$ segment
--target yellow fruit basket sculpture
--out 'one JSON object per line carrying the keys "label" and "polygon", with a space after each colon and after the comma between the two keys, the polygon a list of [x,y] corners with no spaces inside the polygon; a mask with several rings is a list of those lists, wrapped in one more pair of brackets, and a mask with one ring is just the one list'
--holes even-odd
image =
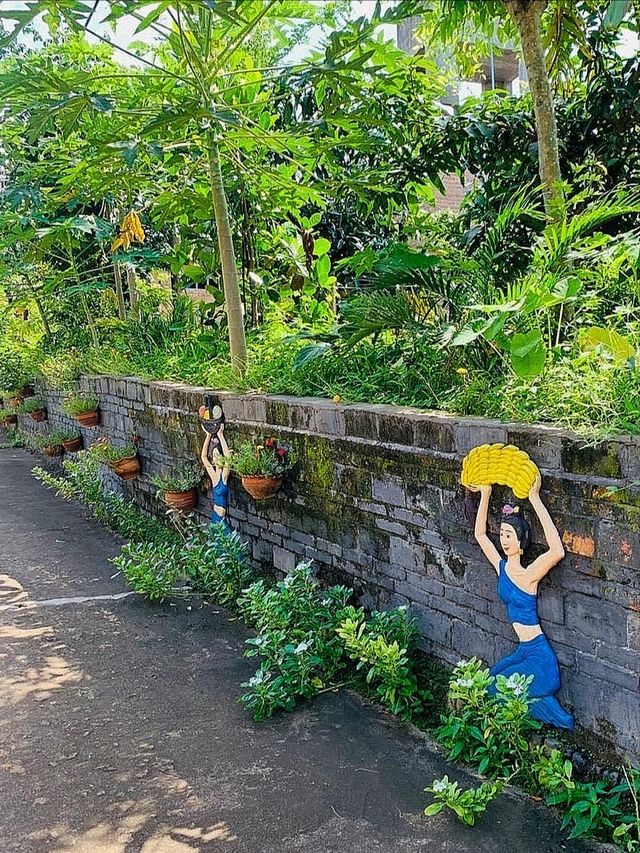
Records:
{"label": "yellow fruit basket sculpture", "polygon": [[464,458],[460,482],[466,487],[497,484],[509,487],[518,499],[526,499],[539,474],[539,469],[526,453],[514,446],[497,443],[474,447]]}

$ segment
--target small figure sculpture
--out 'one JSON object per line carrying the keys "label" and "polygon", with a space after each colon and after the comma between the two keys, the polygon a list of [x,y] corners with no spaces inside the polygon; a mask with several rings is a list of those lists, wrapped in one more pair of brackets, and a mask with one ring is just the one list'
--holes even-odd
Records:
{"label": "small figure sculpture", "polygon": [[537,610],[537,592],[539,581],[564,557],[564,548],[559,534],[539,494],[541,482],[539,472],[527,496],[542,526],[549,549],[525,568],[521,564],[521,558],[531,541],[531,529],[521,512],[519,506],[503,508],[500,530],[500,545],[507,559],[502,558],[487,534],[487,519],[492,486],[466,484],[469,489],[480,492],[480,501],[475,523],[475,537],[483,552],[498,574],[498,594],[506,606],[508,615],[519,641],[517,649],[497,662],[490,671],[493,676],[518,674],[534,677],[529,689],[529,695],[533,700],[530,709],[531,715],[545,723],[571,730],[574,726],[574,719],[560,704],[555,696],[560,686],[560,674],[557,658],[540,626]]}
{"label": "small figure sculpture", "polygon": [[[211,524],[222,524],[225,531],[231,531],[231,526],[227,516],[228,500],[228,482],[230,471],[229,459],[230,453],[224,434],[224,422],[220,420],[217,431],[215,435],[205,429],[206,434],[201,451],[201,460],[211,480],[212,486],[212,505]],[[215,444],[211,457],[211,461],[209,457],[210,445]]]}

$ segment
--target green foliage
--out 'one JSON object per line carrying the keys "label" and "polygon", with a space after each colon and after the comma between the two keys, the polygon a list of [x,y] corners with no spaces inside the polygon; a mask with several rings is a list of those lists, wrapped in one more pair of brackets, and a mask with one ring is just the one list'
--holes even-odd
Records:
{"label": "green foliage", "polygon": [[[6,430],[7,440],[6,442],[0,444],[0,448],[8,449],[13,448],[21,448],[25,446],[24,438],[17,428],[13,427]],[[1,411],[0,409],[0,423],[2,422]]]}
{"label": "green foliage", "polygon": [[[446,748],[450,759],[465,761],[484,775],[501,778],[522,775],[525,782],[529,760],[529,736],[541,727],[528,713],[529,703],[527,690],[531,680],[517,675],[493,678],[476,658],[469,661],[462,661],[454,670],[450,684],[449,701],[453,708],[448,715],[444,715],[436,736]],[[488,691],[495,684],[495,695]]]}
{"label": "green foliage", "polygon": [[122,547],[121,553],[112,560],[117,569],[122,572],[129,586],[136,592],[146,597],[153,602],[160,603],[177,592],[176,585],[182,574],[182,565],[179,559],[181,547],[177,542],[143,542],[130,542]]}
{"label": "green foliage", "polygon": [[484,782],[476,788],[461,790],[457,781],[450,782],[448,776],[444,776],[442,779],[434,781],[430,787],[425,788],[425,791],[433,794],[435,799],[434,803],[424,809],[425,816],[433,816],[439,813],[445,807],[451,809],[462,823],[468,826],[473,826],[478,818],[483,815],[491,801],[500,794],[504,787],[504,783],[500,781],[494,782]]}
{"label": "green foliage", "polygon": [[89,452],[100,462],[109,465],[114,464],[125,458],[131,457],[137,454],[137,445],[132,441],[122,445],[113,445],[106,439],[101,439],[92,446]]}
{"label": "green foliage", "polygon": [[249,561],[247,544],[242,541],[236,532],[225,529],[223,525],[212,524],[205,531],[193,522],[187,526],[188,534],[185,538],[180,557],[185,565],[185,573],[194,592],[199,593],[211,598],[222,606],[235,610],[242,592],[255,577]]}
{"label": "green foliage", "polygon": [[43,450],[49,448],[61,446],[64,439],[64,432],[53,430],[48,432],[29,436],[29,441],[36,449]]}
{"label": "green foliage", "polygon": [[241,476],[257,476],[276,477],[281,476],[288,470],[294,466],[298,457],[289,444],[278,440],[272,437],[261,439],[260,443],[248,442],[241,443],[232,454],[230,464],[231,468]]}
{"label": "green foliage", "polygon": [[167,491],[178,492],[188,491],[198,486],[203,476],[201,468],[197,466],[194,465],[170,471],[164,471],[159,474],[153,475],[150,479],[151,483],[158,488],[159,491],[163,492]]}
{"label": "green foliage", "polygon": [[377,697],[385,707],[395,714],[410,718],[421,709],[417,680],[408,653],[414,645],[417,636],[415,622],[410,616],[407,607],[401,607],[384,612],[374,611],[367,620],[362,609],[350,608],[349,614],[337,628],[338,635],[344,642],[345,650],[349,658],[356,662],[357,671],[364,670],[366,683],[373,686]]}
{"label": "green foliage", "polygon": [[105,488],[101,474],[99,462],[90,451],[81,451],[71,459],[65,459],[62,464],[63,472],[62,476],[56,476],[37,467],[33,469],[34,477],[50,487],[56,489],[56,493],[68,500],[74,500],[87,505],[95,517],[124,538],[137,542],[171,542],[176,535],[154,518],[143,513],[131,502]]}
{"label": "green foliage", "polygon": [[45,409],[46,405],[43,399],[39,397],[31,397],[26,399],[16,408],[16,412],[23,414],[28,414]]}
{"label": "green foliage", "polygon": [[259,669],[251,679],[242,685],[246,689],[240,701],[253,713],[254,719],[259,720],[269,717],[278,709],[291,710],[299,698],[309,698],[322,689],[329,687],[344,663],[343,654],[344,649],[337,632],[352,591],[342,586],[334,586],[324,591],[313,577],[309,563],[303,563],[268,590],[263,580],[259,580],[244,591],[238,603],[242,617],[257,630],[257,637],[247,640],[246,656],[258,656],[261,660]]}
{"label": "green foliage", "polygon": [[[527,687],[530,679],[515,675],[508,678],[500,675],[494,680],[476,659],[460,663],[453,672],[449,693],[449,713],[444,715],[436,736],[449,752],[449,759],[467,762],[490,780],[476,789],[461,791],[456,783],[450,783],[447,777],[436,781],[426,790],[434,795],[435,802],[425,809],[425,815],[435,815],[445,807],[452,809],[463,822],[471,825],[508,782],[517,782],[528,791],[544,798],[548,804],[559,808],[563,813],[562,828],[570,830],[570,838],[589,836],[605,841],[613,841],[629,853],[640,851],[640,815],[638,808],[640,789],[640,770],[622,767],[624,780],[617,784],[608,780],[574,781],[572,764],[559,750],[533,744],[530,736],[540,729],[540,724],[528,715]],[[494,682],[496,691],[493,696],[488,689]]]}
{"label": "green foliage", "polygon": [[99,397],[92,394],[75,394],[70,396],[62,403],[62,408],[68,415],[73,416],[90,413],[96,411],[99,405]]}

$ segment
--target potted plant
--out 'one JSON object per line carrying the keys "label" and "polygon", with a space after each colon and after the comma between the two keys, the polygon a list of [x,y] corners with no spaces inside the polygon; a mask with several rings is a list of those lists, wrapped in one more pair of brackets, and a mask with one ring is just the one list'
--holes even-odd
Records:
{"label": "potted plant", "polygon": [[163,472],[152,477],[151,481],[157,488],[170,508],[183,512],[190,512],[197,505],[197,487],[202,478],[202,471],[194,466],[170,472]]}
{"label": "potted plant", "polygon": [[46,456],[53,457],[57,457],[62,455],[64,451],[63,444],[63,434],[57,431],[33,436],[31,440],[32,444],[38,449],[42,451]]}
{"label": "potted plant", "polygon": [[99,400],[97,396],[90,394],[75,394],[69,396],[62,405],[65,412],[75,418],[76,421],[85,427],[91,427],[99,424]]}
{"label": "potted plant", "polygon": [[264,499],[272,496],[280,489],[284,473],[296,463],[297,457],[289,445],[272,437],[268,437],[260,443],[244,442],[231,456],[231,467],[241,478],[242,485],[251,496],[258,500]]}
{"label": "potted plant", "polygon": [[75,453],[82,449],[83,442],[81,433],[77,430],[69,430],[61,433],[63,437],[62,442],[65,451],[69,453]]}
{"label": "potted plant", "polygon": [[99,461],[109,466],[117,476],[124,480],[129,480],[134,478],[140,471],[140,464],[137,452],[137,447],[136,442],[132,441],[123,446],[119,446],[111,445],[107,439],[102,439],[92,446],[92,452]]}
{"label": "potted plant", "polygon": [[41,422],[47,419],[47,410],[44,401],[38,397],[31,397],[26,399],[19,405],[19,414],[29,414],[32,420],[36,422]]}
{"label": "potted plant", "polygon": [[17,425],[17,416],[14,409],[6,408],[4,409],[0,409],[0,424],[2,427],[13,426]]}

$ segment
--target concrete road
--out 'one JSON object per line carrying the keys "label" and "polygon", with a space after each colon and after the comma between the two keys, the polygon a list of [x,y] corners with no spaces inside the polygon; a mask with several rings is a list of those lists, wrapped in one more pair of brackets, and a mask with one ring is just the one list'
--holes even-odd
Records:
{"label": "concrete road", "polygon": [[126,590],[108,560],[118,552],[119,540],[85,516],[84,509],[64,502],[29,476],[34,460],[24,451],[0,450],[0,853],[352,853],[412,853],[416,851],[553,853],[594,849],[584,844],[563,842],[552,813],[524,798],[502,796],[474,830],[466,829],[446,812],[430,820],[421,816],[428,799],[422,788],[446,773],[469,783],[464,773],[450,767],[425,739],[346,692],[324,695],[291,713],[257,725],[237,703],[241,682],[253,672],[253,661],[241,657],[246,630],[217,607],[154,606],[134,596],[120,597]]}

